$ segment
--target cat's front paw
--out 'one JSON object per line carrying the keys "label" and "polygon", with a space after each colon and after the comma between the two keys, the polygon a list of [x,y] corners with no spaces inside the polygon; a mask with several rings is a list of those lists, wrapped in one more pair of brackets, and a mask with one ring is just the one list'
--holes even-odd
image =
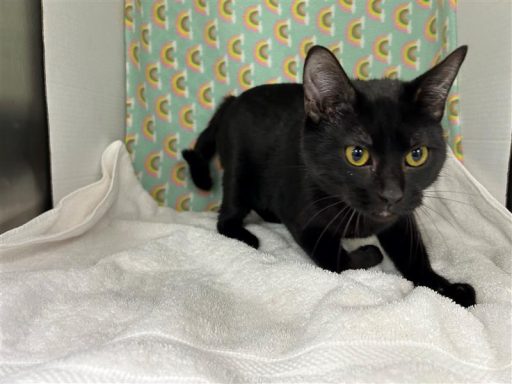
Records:
{"label": "cat's front paw", "polygon": [[351,269],[367,269],[377,265],[383,260],[383,255],[379,248],[373,245],[366,245],[360,247],[353,251],[348,254],[348,267]]}
{"label": "cat's front paw", "polygon": [[258,249],[259,247],[259,239],[253,234],[249,231],[244,229],[240,234],[239,240],[243,242],[253,248]]}
{"label": "cat's front paw", "polygon": [[476,302],[476,294],[474,289],[471,285],[464,283],[453,283],[444,288],[439,292],[443,295],[450,298],[458,304],[466,308],[475,304]]}

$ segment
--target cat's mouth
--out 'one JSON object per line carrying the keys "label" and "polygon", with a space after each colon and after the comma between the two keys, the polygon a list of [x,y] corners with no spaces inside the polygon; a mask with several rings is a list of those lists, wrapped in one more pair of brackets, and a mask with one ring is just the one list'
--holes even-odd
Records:
{"label": "cat's mouth", "polygon": [[375,212],[374,211],[371,215],[374,220],[383,222],[385,221],[389,221],[395,219],[397,216],[397,214],[392,212],[391,211],[387,209],[383,209],[383,210]]}

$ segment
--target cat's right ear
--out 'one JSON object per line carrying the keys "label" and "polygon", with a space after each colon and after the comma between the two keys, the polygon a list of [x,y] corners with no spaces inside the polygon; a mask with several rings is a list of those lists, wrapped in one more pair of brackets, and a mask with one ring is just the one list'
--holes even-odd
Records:
{"label": "cat's right ear", "polygon": [[464,60],[467,53],[467,46],[461,46],[448,55],[444,60],[411,82],[409,86],[414,91],[413,99],[417,106],[425,113],[437,121],[441,121],[444,111],[447,98],[452,85]]}
{"label": "cat's right ear", "polygon": [[326,48],[319,46],[314,46],[308,52],[305,62],[303,77],[305,112],[314,122],[318,122],[321,117],[326,117],[331,113],[341,104],[351,105],[355,102],[356,94],[354,89],[348,77],[335,56]]}

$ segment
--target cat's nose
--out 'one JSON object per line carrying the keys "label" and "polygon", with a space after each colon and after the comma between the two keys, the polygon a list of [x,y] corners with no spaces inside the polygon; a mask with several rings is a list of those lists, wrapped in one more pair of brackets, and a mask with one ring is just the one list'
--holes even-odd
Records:
{"label": "cat's nose", "polygon": [[390,204],[394,204],[400,201],[403,197],[403,192],[401,188],[397,185],[390,185],[383,189],[379,192],[379,196],[386,202]]}

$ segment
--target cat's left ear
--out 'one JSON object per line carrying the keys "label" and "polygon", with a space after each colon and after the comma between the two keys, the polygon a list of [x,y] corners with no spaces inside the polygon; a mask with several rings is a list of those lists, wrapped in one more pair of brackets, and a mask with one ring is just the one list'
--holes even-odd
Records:
{"label": "cat's left ear", "polygon": [[313,121],[318,122],[322,117],[326,118],[336,109],[341,105],[350,106],[355,102],[356,94],[351,82],[335,56],[327,48],[320,46],[314,46],[309,50],[305,61],[303,77],[304,97],[305,112]]}
{"label": "cat's left ear", "polygon": [[427,114],[437,121],[441,121],[444,112],[446,100],[449,92],[467,53],[467,46],[461,46],[454,51],[441,62],[422,75],[411,82],[414,102]]}

